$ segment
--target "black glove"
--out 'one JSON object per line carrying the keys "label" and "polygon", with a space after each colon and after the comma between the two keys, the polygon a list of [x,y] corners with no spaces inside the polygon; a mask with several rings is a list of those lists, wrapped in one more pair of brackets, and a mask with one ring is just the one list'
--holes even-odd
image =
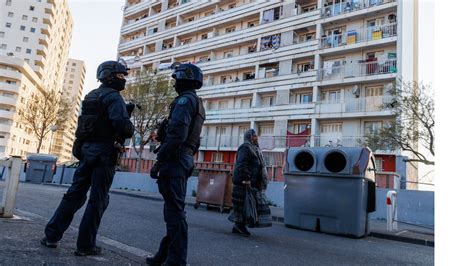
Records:
{"label": "black glove", "polygon": [[136,105],[133,103],[129,103],[127,104],[126,105],[126,109],[129,117],[131,117],[132,114],[134,110]]}
{"label": "black glove", "polygon": [[150,177],[153,179],[158,179],[159,175],[159,171],[161,166],[161,162],[160,164],[157,160],[157,162],[155,162],[150,171]]}

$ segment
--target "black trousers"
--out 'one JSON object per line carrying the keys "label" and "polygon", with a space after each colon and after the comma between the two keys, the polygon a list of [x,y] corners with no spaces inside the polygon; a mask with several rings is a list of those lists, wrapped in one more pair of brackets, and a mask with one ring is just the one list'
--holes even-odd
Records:
{"label": "black trousers", "polygon": [[187,178],[183,177],[168,178],[164,177],[159,177],[157,182],[159,190],[164,199],[164,205],[163,212],[167,230],[166,234],[161,241],[159,250],[157,256],[165,258],[168,265],[186,265],[188,240],[188,226],[186,221],[185,202]]}
{"label": "black trousers", "polygon": [[90,249],[96,245],[96,235],[103,215],[109,203],[109,192],[113,179],[115,173],[114,166],[109,163],[103,164],[103,161],[96,157],[91,158],[87,156],[80,161],[79,165],[74,174],[73,184],[64,195],[62,200],[45,229],[45,234],[48,239],[52,241],[59,241],[62,237],[64,232],[70,225],[76,212],[85,204],[87,198],[86,195],[90,187],[89,200],[80,224],[77,242],[77,248],[83,250]]}

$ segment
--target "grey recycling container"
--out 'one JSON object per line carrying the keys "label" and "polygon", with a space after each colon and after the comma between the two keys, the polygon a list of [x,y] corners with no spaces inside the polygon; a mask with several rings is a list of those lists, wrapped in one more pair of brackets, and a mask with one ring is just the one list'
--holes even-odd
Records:
{"label": "grey recycling container", "polygon": [[369,213],[375,212],[375,161],[371,150],[367,148],[351,147],[322,147],[320,148],[290,148],[287,153],[287,160],[284,171],[285,184],[284,195],[284,222],[289,227],[354,237],[362,237],[370,234],[370,222]]}
{"label": "grey recycling container", "polygon": [[47,154],[41,154],[36,153],[32,154],[27,154],[27,161],[24,168],[25,174],[25,181],[35,183],[51,183],[54,175],[56,171],[56,167],[57,157]]}

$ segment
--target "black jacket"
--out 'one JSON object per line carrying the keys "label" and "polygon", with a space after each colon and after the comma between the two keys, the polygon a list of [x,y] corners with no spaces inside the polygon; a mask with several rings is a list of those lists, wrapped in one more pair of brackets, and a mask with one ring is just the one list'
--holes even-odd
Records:
{"label": "black jacket", "polygon": [[243,144],[238,148],[236,162],[233,175],[233,181],[234,185],[242,185],[242,181],[251,181],[251,186],[256,188],[260,190],[266,189],[267,179],[267,174],[264,161],[263,156],[260,149],[257,144],[253,144],[251,141],[251,135],[247,132],[244,137],[245,139]]}

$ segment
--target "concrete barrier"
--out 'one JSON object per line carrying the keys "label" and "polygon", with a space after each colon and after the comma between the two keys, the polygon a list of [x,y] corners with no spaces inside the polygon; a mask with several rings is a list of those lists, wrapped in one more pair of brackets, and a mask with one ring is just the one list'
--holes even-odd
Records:
{"label": "concrete barrier", "polygon": [[[429,226],[434,226],[434,191],[427,191],[405,190],[397,190],[398,196],[398,221]],[[155,180],[151,179],[148,174],[140,173],[120,172],[116,172],[112,188],[118,189],[137,190],[147,192],[154,192],[158,193],[158,188]],[[267,197],[273,205],[280,207],[284,207],[284,182],[269,182],[266,193]],[[386,219],[386,196],[388,189],[377,188],[376,195],[376,211],[370,215],[372,219]],[[198,181],[197,177],[189,177],[187,187],[187,196],[193,196],[193,191],[197,193],[197,187]],[[58,175],[61,169],[58,169]],[[56,176],[54,181],[58,180]]]}

